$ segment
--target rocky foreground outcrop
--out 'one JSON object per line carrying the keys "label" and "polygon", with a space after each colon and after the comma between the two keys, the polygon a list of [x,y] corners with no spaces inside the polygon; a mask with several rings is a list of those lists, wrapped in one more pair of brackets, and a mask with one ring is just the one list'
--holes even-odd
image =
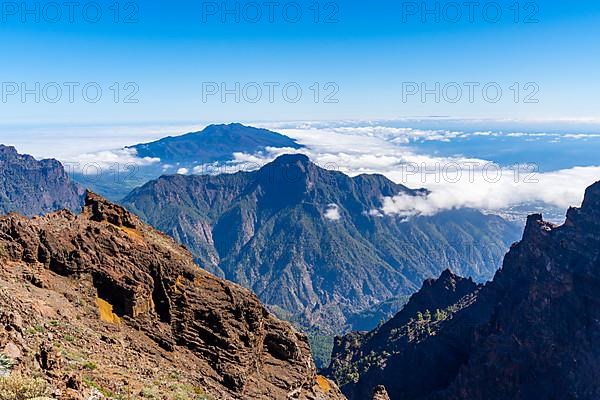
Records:
{"label": "rocky foreground outcrop", "polygon": [[0,214],[15,212],[30,216],[40,215],[62,209],[79,210],[82,204],[84,191],[78,185],[71,181],[63,167],[57,160],[48,159],[39,161],[28,155],[19,155],[14,147],[0,145]]}
{"label": "rocky foreground outcrop", "polygon": [[[600,398],[600,182],[587,189],[582,207],[569,209],[564,225],[559,226],[543,221],[541,214],[529,217],[522,240],[511,248],[494,280],[482,288],[473,288],[448,308],[438,307],[435,298],[426,295],[422,306],[408,310],[412,302],[389,323],[368,334],[353,334],[338,340],[330,372],[341,383],[343,393],[351,400],[369,399],[377,386],[384,385],[391,400],[490,400],[569,399],[596,400]],[[436,298],[443,304],[453,293],[462,294],[452,290],[442,290]],[[421,291],[425,294],[432,292],[427,285]],[[448,281],[447,273],[439,282]]]}
{"label": "rocky foreground outcrop", "polygon": [[89,192],[81,215],[65,211],[31,219],[14,214],[0,218],[0,348],[10,358],[12,375],[41,376],[48,384],[49,393],[57,398],[74,399],[86,398],[94,391],[96,397],[174,399],[343,399],[335,385],[317,374],[305,336],[270,314],[250,291],[210,275],[194,264],[188,251],[166,236],[148,227],[133,215]]}

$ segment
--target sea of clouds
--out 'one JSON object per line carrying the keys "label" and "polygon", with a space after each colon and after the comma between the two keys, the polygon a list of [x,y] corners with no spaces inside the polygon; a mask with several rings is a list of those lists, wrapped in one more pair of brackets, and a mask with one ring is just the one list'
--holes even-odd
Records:
{"label": "sea of clouds", "polygon": [[425,196],[412,196],[400,195],[383,199],[381,209],[372,211],[372,215],[431,215],[444,210],[466,207],[490,210],[500,210],[526,203],[543,203],[564,209],[580,205],[586,187],[600,179],[600,165],[579,167],[575,165],[571,168],[541,173],[537,171],[537,166],[525,163],[519,166],[503,166],[488,160],[458,156],[454,157],[444,157],[418,152],[411,148],[410,143],[415,140],[445,141],[468,135],[497,135],[498,133],[479,132],[469,133],[445,130],[424,130],[378,126],[346,127],[314,127],[306,124],[298,127],[272,128],[295,139],[306,147],[298,150],[277,148],[271,148],[264,152],[255,154],[236,153],[226,169],[230,171],[258,168],[284,153],[301,153],[307,155],[317,164],[325,168],[341,171],[351,176],[376,173],[384,175],[393,181],[412,188],[426,188],[431,192]]}
{"label": "sea of clouds", "polygon": [[[321,167],[335,170],[354,176],[361,174],[382,174],[395,182],[413,188],[428,188],[429,195],[413,196],[399,195],[383,199],[381,208],[370,211],[375,216],[396,215],[407,217],[417,215],[431,215],[444,210],[466,207],[488,210],[501,210],[522,204],[539,202],[563,209],[580,204],[586,187],[600,179],[600,158],[597,166],[579,166],[574,159],[572,167],[553,171],[540,172],[525,160],[518,166],[497,165],[492,161],[458,155],[449,157],[417,150],[412,144],[418,141],[446,142],[470,136],[492,136],[505,135],[515,137],[527,136],[557,140],[561,138],[580,139],[599,138],[600,134],[597,130],[576,129],[563,132],[540,132],[522,130],[506,131],[479,129],[461,130],[456,120],[448,122],[449,129],[443,129],[444,121],[435,120],[435,125],[441,129],[429,129],[402,125],[403,121],[269,122],[247,124],[274,130],[295,139],[305,147],[300,149],[282,148],[269,148],[256,154],[235,153],[229,162],[218,164],[201,164],[194,166],[162,165],[165,172],[182,174],[225,173],[256,169],[285,153],[303,153]],[[129,145],[155,140],[166,136],[201,130],[203,125],[138,126],[67,128],[59,135],[51,128],[34,131],[19,137],[14,137],[7,143],[17,145],[18,150],[40,157],[53,157],[71,165],[83,166],[93,162],[105,169],[115,164],[143,166],[161,164],[159,159],[138,157],[135,150],[124,148]],[[331,207],[328,214],[333,220],[338,217],[337,210]],[[479,121],[474,127],[486,127],[484,122]],[[6,142],[0,131],[0,139]]]}

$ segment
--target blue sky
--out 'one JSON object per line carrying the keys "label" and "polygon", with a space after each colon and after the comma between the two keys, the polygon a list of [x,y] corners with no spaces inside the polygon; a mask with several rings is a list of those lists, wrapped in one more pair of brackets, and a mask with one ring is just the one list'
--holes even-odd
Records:
{"label": "blue sky", "polygon": [[[272,23],[265,2],[142,1],[118,3],[119,14],[116,18],[113,2],[99,2],[102,18],[93,24],[95,8],[75,9],[72,23],[64,6],[58,23],[52,23],[56,11],[41,1],[37,23],[35,13],[22,16],[22,10],[3,7],[0,29],[5,57],[0,65],[3,86],[0,119],[9,124],[82,123],[140,123],[178,121],[210,121],[368,119],[440,115],[460,118],[471,117],[530,119],[599,118],[600,72],[600,2],[592,0],[576,1],[574,5],[563,1],[524,2],[480,2],[474,8],[473,21],[464,2],[458,2],[462,17],[458,17],[452,2],[425,2],[427,9],[440,11],[422,16],[423,2],[378,1],[374,2],[281,1],[273,9]],[[408,84],[433,89],[440,83],[440,102],[431,94],[422,99],[419,92],[403,98]],[[103,91],[97,103],[85,99],[81,92],[83,86],[92,83]],[[219,93],[208,95],[207,89],[235,88],[240,83],[240,102],[230,93],[223,102]],[[483,97],[482,86],[502,89],[502,96],[494,103]],[[39,104],[32,93],[21,100],[23,85],[42,94]],[[468,100],[466,82],[477,83],[472,103]],[[77,83],[71,103],[64,82]],[[231,10],[239,6],[239,23],[235,14],[222,15],[224,5]],[[61,87],[62,93],[56,104],[49,101],[56,98],[53,81]],[[273,102],[269,102],[266,81],[274,84]],[[303,90],[298,102],[290,102],[297,88]],[[455,83],[464,91],[457,102],[449,101],[457,98]],[[282,90],[286,84],[293,94],[286,99]],[[292,22],[298,9],[303,12],[299,22]],[[257,23],[252,22],[258,8],[262,14]],[[138,103],[123,102],[127,94]],[[256,83],[263,93],[257,100]],[[120,96],[115,104],[116,82]],[[23,3],[33,10],[36,2]],[[503,14],[495,23],[497,9]]]}

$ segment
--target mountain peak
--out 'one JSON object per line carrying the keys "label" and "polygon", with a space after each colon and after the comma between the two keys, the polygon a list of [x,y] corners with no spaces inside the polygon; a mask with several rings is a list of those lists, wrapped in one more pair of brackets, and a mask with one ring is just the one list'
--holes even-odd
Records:
{"label": "mountain peak", "polygon": [[433,278],[426,280],[419,291],[412,295],[404,308],[386,324],[388,329],[404,325],[409,319],[414,317],[419,312],[424,312],[428,310],[432,312],[438,309],[442,310],[455,303],[460,299],[469,294],[474,293],[481,287],[475,283],[471,278],[464,278],[454,274],[450,269],[445,269],[437,279]]}
{"label": "mountain peak", "polygon": [[464,278],[455,274],[448,268],[443,271],[438,278],[432,278],[425,281],[420,291],[429,291],[438,293],[445,291],[455,291],[458,285],[463,285],[468,286],[473,289],[475,289],[477,285],[473,282],[471,278]]}
{"label": "mountain peak", "polygon": [[447,281],[459,279],[461,278],[456,275],[449,269],[449,268],[444,270],[438,279],[438,281]]}
{"label": "mountain peak", "polygon": [[72,182],[60,162],[52,159],[38,160],[28,154],[19,154],[16,148],[11,146],[0,145],[0,213],[16,212],[29,216],[44,214],[66,208],[72,211],[80,210],[83,192],[82,188]]}
{"label": "mountain peak", "polygon": [[101,196],[87,189],[85,196],[84,212],[90,215],[91,220],[99,222],[106,221],[118,227],[136,228],[136,218],[130,213],[122,207],[110,202]]}
{"label": "mountain peak", "polygon": [[596,182],[596,183],[588,187],[585,192],[584,199],[580,208],[571,207],[568,211],[565,223],[565,226],[569,227],[578,226],[576,225],[585,226],[590,225],[595,226],[600,225],[600,182]]}
{"label": "mountain peak", "polygon": [[242,123],[236,122],[231,122],[233,123],[225,124],[227,123],[219,124],[212,124],[207,126],[204,130],[216,129],[217,128],[243,128],[258,129],[253,127],[244,125]]}
{"label": "mountain peak", "polygon": [[293,165],[291,164],[308,166],[309,165],[314,165],[307,155],[297,153],[295,154],[285,154],[278,157],[273,161],[273,165]]}
{"label": "mountain peak", "polygon": [[0,155],[4,156],[5,155],[16,155],[18,154],[16,148],[12,146],[8,146],[1,144],[0,145]]}
{"label": "mountain peak", "polygon": [[586,212],[592,211],[596,211],[600,209],[600,181],[587,188],[581,208],[583,210]]}
{"label": "mountain peak", "polygon": [[461,297],[477,289],[478,285],[470,278],[464,278],[454,274],[450,269],[445,269],[437,279],[433,278],[425,281],[422,287],[411,299],[411,301],[417,301],[422,306],[427,305],[428,308],[435,304],[441,302],[445,304],[436,304],[436,308],[442,308],[452,303],[452,300],[448,301],[446,299],[447,297],[456,298],[456,292]]}
{"label": "mountain peak", "polygon": [[240,123],[234,122],[235,123],[223,124],[212,124],[205,127],[202,131],[190,133],[193,134],[212,134],[216,132],[220,133],[229,132],[236,134],[241,134],[246,133],[257,130],[261,129],[250,126],[247,126]]}
{"label": "mountain peak", "polygon": [[199,132],[192,132],[179,136],[167,137],[154,142],[139,144],[131,147],[136,150],[139,157],[159,158],[163,162],[177,162],[182,163],[197,162],[208,163],[218,161],[231,161],[235,152],[250,153],[255,153],[259,151],[263,151],[268,147],[298,149],[302,147],[294,140],[282,134],[265,129],[242,125],[241,123],[232,123],[230,124],[218,124],[210,125]]}

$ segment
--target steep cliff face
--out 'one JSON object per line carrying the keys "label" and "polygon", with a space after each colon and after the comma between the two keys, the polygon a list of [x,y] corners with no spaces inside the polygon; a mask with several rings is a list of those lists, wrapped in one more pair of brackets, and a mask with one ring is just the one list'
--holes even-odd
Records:
{"label": "steep cliff face", "polygon": [[306,338],[289,325],[273,317],[248,290],[210,275],[194,264],[190,253],[168,237],[148,227],[132,214],[94,194],[87,193],[83,214],[77,215],[64,211],[32,219],[13,214],[0,218],[0,297],[0,348],[16,349],[14,369],[30,373],[42,373],[54,387],[77,399],[94,388],[102,388],[105,393],[140,396],[148,390],[173,399],[177,391],[186,392],[177,398],[203,399],[342,399],[336,387],[325,378],[317,376]]}
{"label": "steep cliff face", "polygon": [[70,180],[62,165],[57,160],[36,160],[31,156],[18,154],[14,147],[0,145],[0,214],[15,212],[30,216],[38,215],[63,209],[80,210],[83,198],[83,189]]}
{"label": "steep cliff face", "polygon": [[[377,388],[377,384],[364,385],[365,377],[375,374],[389,362],[399,355],[408,354],[412,348],[427,339],[437,334],[450,319],[474,301],[481,287],[469,279],[459,277],[446,269],[438,279],[430,279],[424,282],[422,288],[412,296],[403,309],[389,321],[371,332],[365,333],[355,332],[342,337],[336,337],[331,364],[327,372],[354,398],[365,398]],[[408,363],[400,370],[394,370],[395,375],[408,376],[414,366]],[[419,383],[408,380],[404,383],[414,389]],[[351,393],[351,390],[359,391],[360,395]]]}
{"label": "steep cliff face", "polygon": [[437,275],[446,268],[481,279],[491,277],[511,243],[518,239],[517,228],[498,217],[485,215],[473,210],[454,210],[431,217],[415,218],[409,221],[395,217],[371,216],[370,211],[381,207],[382,198],[396,195],[419,196],[424,190],[411,190],[380,175],[363,175],[352,178],[339,172],[320,168],[303,155],[284,155],[255,172],[213,176],[165,176],[134,191],[123,201],[125,205],[148,222],[190,248],[197,260],[208,270],[253,290],[263,302],[289,319],[332,333],[342,332],[352,323],[374,327],[383,316],[370,312],[383,301],[412,294],[426,278]]}
{"label": "steep cliff face", "polygon": [[[588,188],[581,208],[568,210],[566,224],[559,226],[544,222],[540,214],[529,217],[521,242],[513,246],[505,258],[503,266],[492,282],[474,292],[469,301],[459,300],[452,314],[420,324],[427,332],[421,339],[399,349],[393,340],[382,338],[387,353],[383,362],[359,371],[341,388],[350,399],[366,399],[377,385],[384,385],[392,400],[505,399],[600,399],[600,182]],[[348,359],[347,351],[340,349],[334,359]],[[372,359],[380,360],[382,352],[376,352]]]}

